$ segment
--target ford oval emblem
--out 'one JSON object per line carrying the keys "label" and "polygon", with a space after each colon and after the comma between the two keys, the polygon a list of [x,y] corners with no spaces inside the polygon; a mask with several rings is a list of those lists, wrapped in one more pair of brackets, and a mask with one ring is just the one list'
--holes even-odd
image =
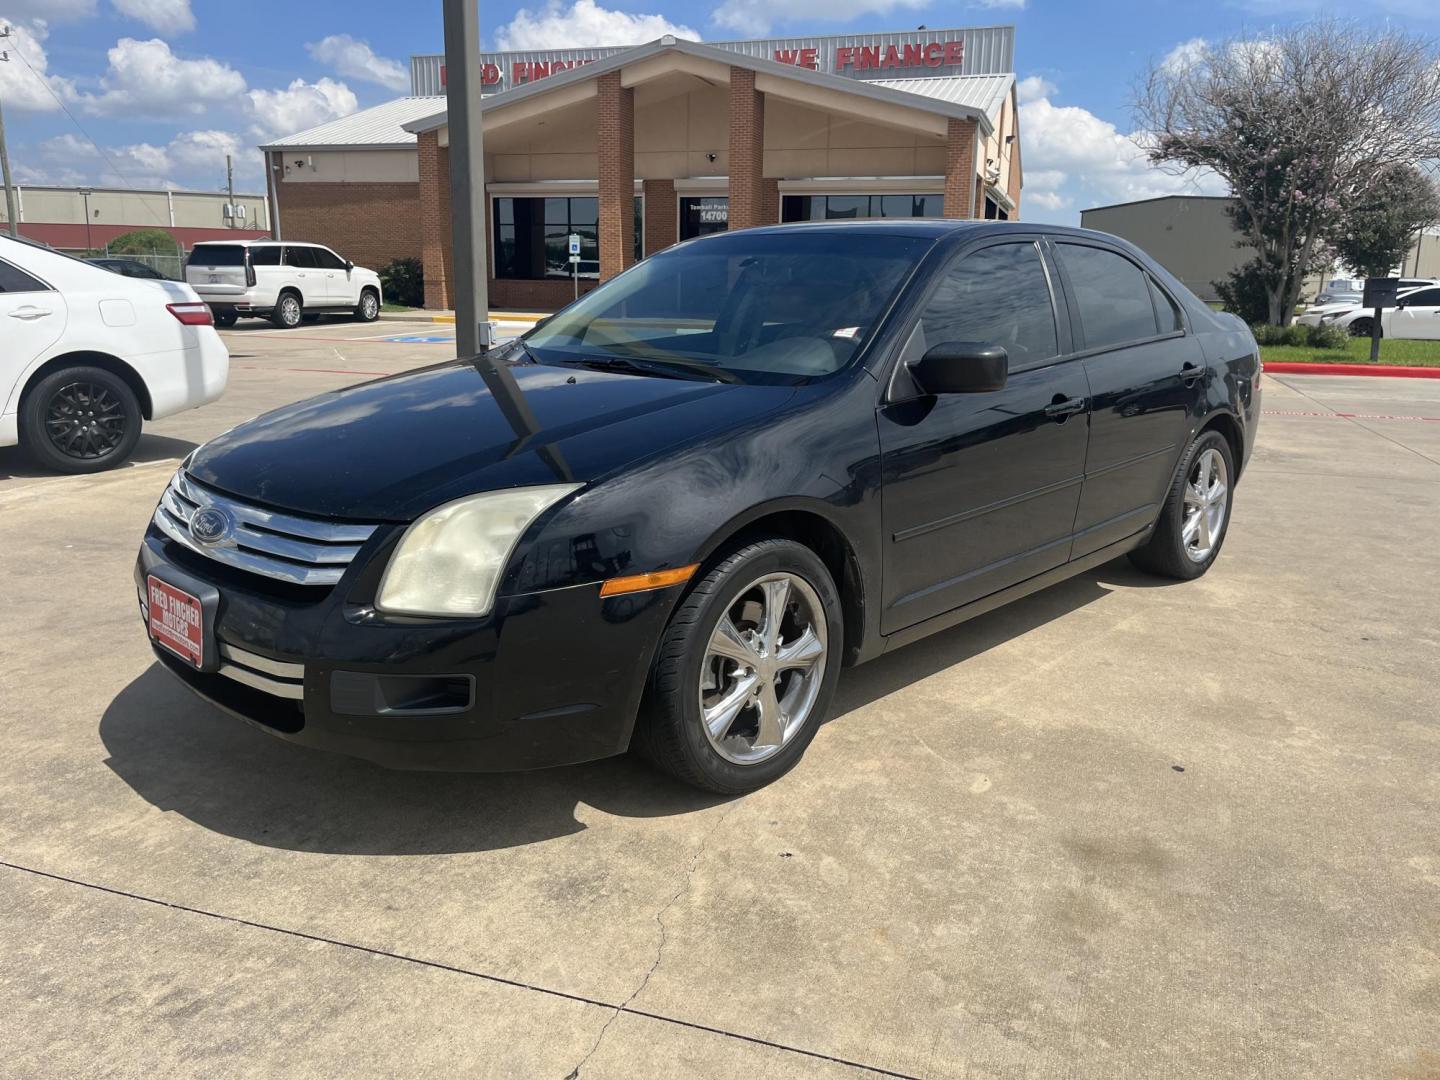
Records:
{"label": "ford oval emblem", "polygon": [[213,506],[199,508],[192,516],[189,523],[190,534],[198,542],[207,546],[215,546],[223,543],[231,538],[235,524],[234,518],[227,510]]}

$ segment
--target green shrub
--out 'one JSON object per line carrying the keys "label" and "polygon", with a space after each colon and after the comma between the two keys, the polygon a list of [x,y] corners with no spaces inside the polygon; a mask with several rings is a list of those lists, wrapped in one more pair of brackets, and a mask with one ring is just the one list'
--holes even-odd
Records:
{"label": "green shrub", "polygon": [[1334,349],[1343,349],[1347,347],[1347,333],[1342,329],[1327,325],[1317,326],[1294,324],[1282,327],[1259,323],[1251,328],[1258,344],[1262,346],[1289,346],[1327,350]]}
{"label": "green shrub", "polygon": [[1225,311],[1235,314],[1252,326],[1267,323],[1269,318],[1269,304],[1262,264],[1258,259],[1253,259],[1227,275],[1226,280],[1212,282]]}
{"label": "green shrub", "polygon": [[419,259],[411,257],[393,260],[379,271],[386,302],[411,307],[422,307],[424,303],[423,265]]}

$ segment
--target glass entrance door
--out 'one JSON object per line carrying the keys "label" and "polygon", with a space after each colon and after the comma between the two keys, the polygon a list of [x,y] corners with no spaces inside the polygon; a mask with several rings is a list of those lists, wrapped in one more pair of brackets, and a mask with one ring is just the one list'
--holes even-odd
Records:
{"label": "glass entrance door", "polygon": [[726,230],[728,226],[728,196],[704,196],[700,197],[682,196],[679,201],[680,209],[680,239],[684,240],[712,233]]}

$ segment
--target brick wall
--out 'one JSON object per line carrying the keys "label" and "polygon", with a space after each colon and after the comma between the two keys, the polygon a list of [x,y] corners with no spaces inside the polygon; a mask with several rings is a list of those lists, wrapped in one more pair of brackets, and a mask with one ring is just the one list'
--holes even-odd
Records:
{"label": "brick wall", "polygon": [[951,117],[948,122],[945,181],[944,214],[945,218],[967,218],[983,216],[983,203],[975,202],[977,177],[974,154],[976,142],[977,122],[972,119],[959,119]]}
{"label": "brick wall", "polygon": [[324,244],[358,265],[377,270],[397,258],[418,257],[422,254],[420,219],[419,185],[413,182],[372,183],[281,182],[279,194],[281,232],[286,239]]}
{"label": "brick wall", "polygon": [[634,261],[634,122],[633,89],[621,86],[621,72],[615,70],[597,78],[597,126],[599,221],[598,225],[600,274],[602,280],[615,276]]}
{"label": "brick wall", "polygon": [[667,179],[648,179],[643,182],[644,190],[644,231],[643,238],[645,255],[650,255],[676,243],[678,239],[678,204],[674,181]]}
{"label": "brick wall", "polygon": [[730,95],[728,152],[729,170],[729,229],[740,229],[773,222],[779,216],[766,218],[767,193],[763,175],[764,115],[764,95],[755,89],[755,71],[731,66],[730,72]]}
{"label": "brick wall", "polygon": [[451,205],[450,194],[449,149],[439,147],[437,131],[419,134],[418,141],[420,228],[425,287],[425,307],[432,309],[447,309],[454,306],[449,287],[453,272]]}

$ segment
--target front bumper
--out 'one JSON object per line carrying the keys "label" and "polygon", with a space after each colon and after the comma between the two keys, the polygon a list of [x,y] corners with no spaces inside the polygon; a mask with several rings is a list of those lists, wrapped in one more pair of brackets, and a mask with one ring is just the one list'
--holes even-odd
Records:
{"label": "front bumper", "polygon": [[598,584],[499,598],[491,615],[477,620],[387,618],[357,599],[367,573],[398,536],[398,529],[381,530],[336,587],[287,586],[215,563],[173,542],[152,524],[140,549],[134,576],[143,607],[147,575],[155,574],[180,587],[214,588],[213,637],[218,653],[208,671],[200,671],[152,642],[157,660],[199,696],[269,734],[305,746],[353,755],[393,768],[450,771],[513,771],[576,763],[620,753],[627,749],[654,649],[675,595],[675,588],[601,599]]}

